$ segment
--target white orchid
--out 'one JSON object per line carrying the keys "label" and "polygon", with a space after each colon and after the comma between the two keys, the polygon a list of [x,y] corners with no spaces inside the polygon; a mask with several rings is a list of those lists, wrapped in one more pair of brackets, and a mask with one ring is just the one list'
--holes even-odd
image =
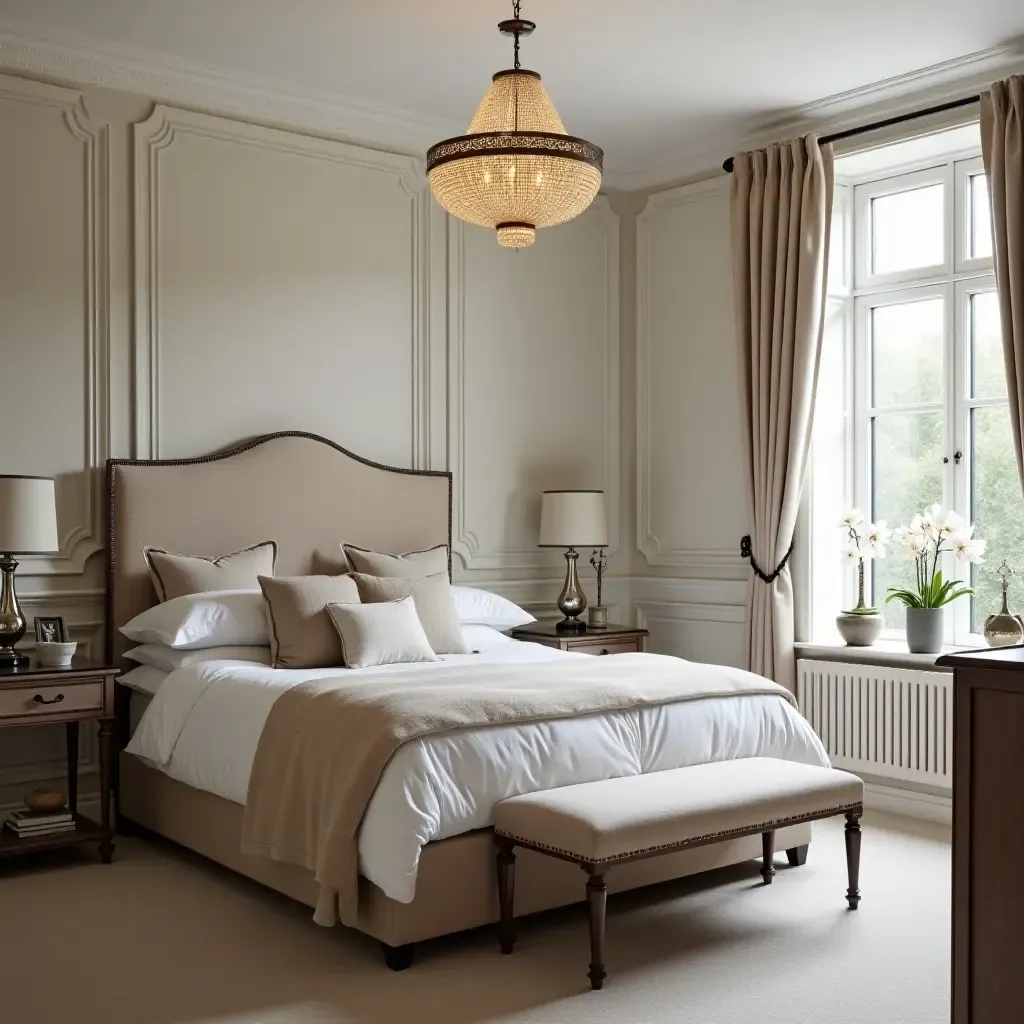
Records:
{"label": "white orchid", "polygon": [[936,519],[935,524],[938,534],[946,536],[951,536],[959,532],[964,525],[965,521],[963,517],[951,509],[939,515]]}
{"label": "white orchid", "polygon": [[841,559],[844,564],[856,564],[862,556],[856,546],[852,545],[846,545],[841,550]]}
{"label": "white orchid", "polygon": [[939,535],[938,524],[943,515],[940,504],[935,503],[918,516],[915,516],[911,523],[911,529],[915,530],[915,522],[917,525],[917,529],[925,534],[926,537],[933,539]]}
{"label": "white orchid", "polygon": [[984,561],[983,555],[987,545],[986,541],[972,538],[974,528],[973,523],[968,529],[953,535],[951,539],[952,550],[956,558],[962,562],[979,563]]}
{"label": "white orchid", "polygon": [[917,558],[921,556],[925,553],[927,546],[927,539],[924,534],[917,533],[909,535],[905,543],[911,556]]}
{"label": "white orchid", "polygon": [[844,515],[840,523],[840,527],[845,527],[849,529],[854,529],[860,525],[864,520],[864,516],[861,510],[854,508]]}
{"label": "white orchid", "polygon": [[953,510],[943,511],[940,505],[934,504],[913,518],[908,526],[898,528],[894,535],[896,540],[906,547],[915,563],[916,582],[914,587],[889,588],[886,601],[899,600],[910,608],[939,608],[962,596],[974,593],[958,579],[944,580],[940,565],[943,553],[951,552],[962,562],[980,562],[987,542],[973,538],[975,527]]}
{"label": "white orchid", "polygon": [[887,526],[887,521],[883,519],[868,526],[865,538],[866,545],[865,552],[872,557],[883,558],[886,553],[885,545],[888,543],[891,533]]}

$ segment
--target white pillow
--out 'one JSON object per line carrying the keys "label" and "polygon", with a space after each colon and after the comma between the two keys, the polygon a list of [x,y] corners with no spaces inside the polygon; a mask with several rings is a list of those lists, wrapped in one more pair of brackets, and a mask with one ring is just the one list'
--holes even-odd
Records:
{"label": "white pillow", "polygon": [[162,644],[147,644],[127,650],[123,657],[168,672],[200,663],[216,660],[247,661],[265,665],[270,665],[270,648],[262,646],[224,646],[193,650],[176,649]]}
{"label": "white pillow", "polygon": [[170,673],[148,665],[140,665],[118,677],[117,682],[137,692],[151,697],[155,695],[160,686]]}
{"label": "white pillow", "polygon": [[365,668],[379,665],[435,661],[440,660],[434,653],[417,613],[414,599],[411,595],[396,600],[370,603],[328,604],[327,611],[341,641],[345,665],[349,668]]}
{"label": "white pillow", "polygon": [[460,620],[463,625],[486,625],[499,630],[515,628],[536,621],[535,617],[509,600],[499,595],[471,587],[453,586],[452,593]]}
{"label": "white pillow", "polygon": [[154,606],[139,614],[120,630],[125,637],[141,644],[159,644],[182,650],[241,645],[248,646],[269,646],[270,641],[262,592],[258,590],[217,591],[185,595]]}

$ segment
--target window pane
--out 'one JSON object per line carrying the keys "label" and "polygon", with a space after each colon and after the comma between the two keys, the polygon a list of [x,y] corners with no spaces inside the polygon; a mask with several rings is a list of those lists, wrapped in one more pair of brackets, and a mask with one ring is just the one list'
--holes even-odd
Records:
{"label": "window pane", "polygon": [[1006,396],[1006,380],[1002,344],[999,308],[997,294],[995,290],[970,295],[970,323],[972,362],[972,395],[976,398]]}
{"label": "window pane", "polygon": [[1019,613],[1024,609],[1024,594],[1019,583],[1024,577],[1024,503],[1019,482],[1008,407],[978,407],[971,412],[972,461],[971,514],[976,526],[976,535],[988,542],[984,563],[972,566],[972,583],[977,595],[972,601],[972,631],[981,632],[986,617],[999,609],[1001,601],[1001,584],[995,573],[1004,558],[1017,575],[1010,588],[1010,609]]}
{"label": "window pane", "polygon": [[874,198],[871,203],[872,237],[872,273],[882,274],[944,264],[944,185],[936,184]]}
{"label": "window pane", "polygon": [[992,229],[987,178],[983,173],[969,176],[970,224],[970,258],[988,258],[992,256]]}
{"label": "window pane", "polygon": [[[875,417],[872,422],[872,520],[885,519],[890,529],[909,523],[915,513],[942,499],[942,455],[943,413],[937,412],[893,414]],[[873,581],[873,604],[882,606],[888,587],[914,586],[914,569],[912,561],[902,548],[894,546],[887,558],[872,561]],[[895,602],[885,607],[886,628],[905,629],[905,614],[902,604]]]}
{"label": "window pane", "polygon": [[944,299],[938,298],[874,307],[871,311],[872,371],[873,406],[882,406],[943,401]]}

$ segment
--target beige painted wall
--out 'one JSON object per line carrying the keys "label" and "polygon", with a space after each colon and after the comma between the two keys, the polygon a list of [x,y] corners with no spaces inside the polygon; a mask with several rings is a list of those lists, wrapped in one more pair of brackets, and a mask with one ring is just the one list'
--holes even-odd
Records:
{"label": "beige painted wall", "polygon": [[[540,490],[554,486],[605,488],[612,504],[614,551],[608,601],[616,618],[628,618],[633,489],[622,471],[619,218],[603,197],[586,214],[518,253],[500,249],[489,232],[452,223],[430,198],[419,159],[159,105],[140,97],[0,76],[0,335],[5,371],[0,471],[57,475],[62,546],[57,559],[24,559],[18,587],[28,614],[63,614],[85,650],[100,652],[103,632],[103,466],[108,456],[183,456],[202,453],[255,433],[284,428],[315,430],[370,458],[404,466],[452,467],[456,475],[455,546],[457,576],[503,591],[538,612],[549,613],[562,571],[560,559],[535,547]],[[0,730],[0,807],[61,770],[63,730]],[[86,769],[96,762],[91,736],[81,754]]]}

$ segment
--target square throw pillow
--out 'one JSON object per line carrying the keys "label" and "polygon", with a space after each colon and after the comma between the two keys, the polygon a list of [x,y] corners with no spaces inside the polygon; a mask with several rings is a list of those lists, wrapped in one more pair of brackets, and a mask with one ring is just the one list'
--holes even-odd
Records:
{"label": "square throw pillow", "polygon": [[439,661],[430,645],[416,611],[415,602],[411,596],[397,600],[372,604],[328,604],[327,610],[341,641],[345,664],[352,669],[391,664]]}
{"label": "square throw pillow", "polygon": [[212,591],[258,589],[258,575],[273,576],[278,548],[274,541],[265,542],[215,558],[176,554],[154,547],[145,547],[143,552],[158,599],[164,601],[190,594]]}
{"label": "square throw pillow", "polygon": [[378,552],[348,544],[342,544],[342,548],[351,567],[354,572],[381,577],[424,577],[448,572],[449,564],[448,547],[444,543],[428,549],[400,554]]}
{"label": "square throw pillow", "polygon": [[270,640],[272,666],[276,668],[298,669],[343,666],[344,662],[339,637],[326,610],[329,603],[349,604],[361,601],[355,580],[349,575],[332,576],[311,575],[296,577],[258,577],[265,601]]}
{"label": "square throw pillow", "polygon": [[446,572],[420,578],[402,577],[379,577],[357,573],[351,574],[358,588],[360,599],[365,603],[378,603],[412,597],[419,618],[434,654],[466,654],[471,652],[464,638],[448,577]]}

